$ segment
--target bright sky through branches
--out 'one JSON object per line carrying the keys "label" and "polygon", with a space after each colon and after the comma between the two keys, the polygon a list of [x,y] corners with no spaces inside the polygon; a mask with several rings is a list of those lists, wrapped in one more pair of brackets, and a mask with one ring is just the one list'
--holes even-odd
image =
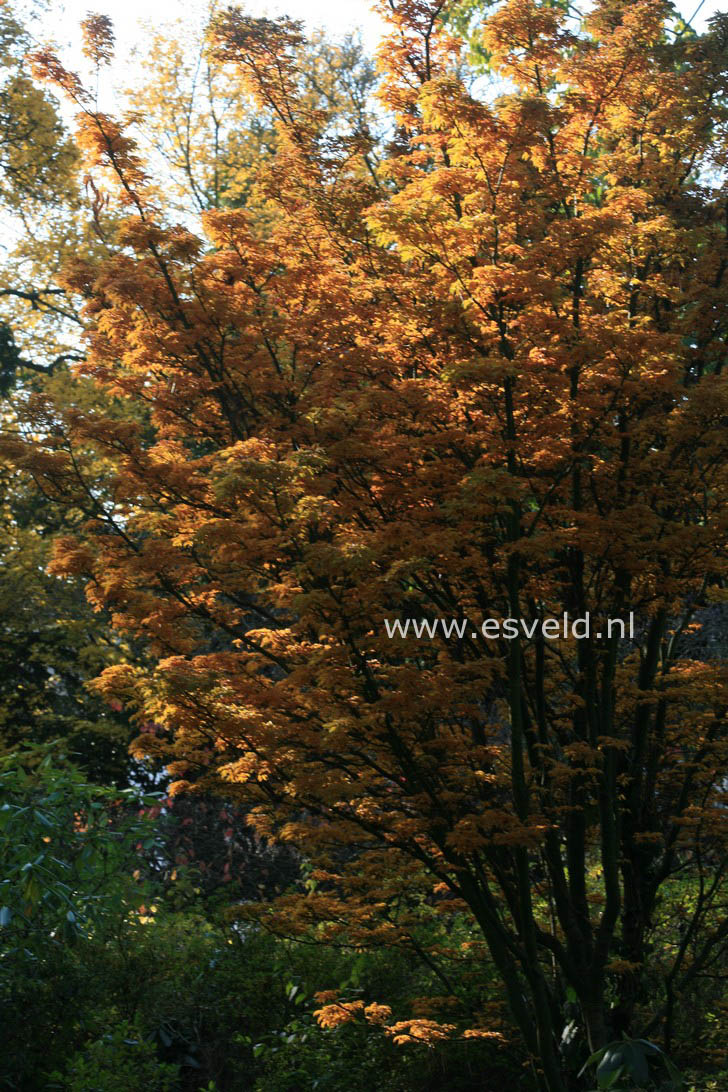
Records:
{"label": "bright sky through branches", "polygon": [[[66,0],[54,6],[52,15],[45,16],[42,23],[62,47],[70,45],[77,48],[80,41],[79,23],[90,10],[109,15],[113,22],[121,54],[126,54],[131,47],[143,45],[139,29],[139,24],[149,20],[158,23],[170,22],[183,17],[191,22],[202,21],[210,5],[203,0],[157,0],[152,5],[146,0]],[[369,0],[344,0],[338,3],[330,0],[249,0],[242,5],[249,14],[276,16],[284,14],[304,21],[308,31],[321,26],[337,36],[360,27],[369,48],[374,47],[381,33],[382,21],[372,12]]]}
{"label": "bright sky through branches", "polygon": [[[149,0],[65,0],[52,6],[52,11],[41,20],[39,31],[55,38],[63,51],[70,47],[72,56],[78,52],[80,41],[79,23],[90,10],[109,15],[113,21],[119,48],[119,61],[123,63],[133,46],[143,47],[143,36],[140,32],[140,23],[150,20],[158,24],[182,18],[191,22],[202,19],[209,6],[204,0],[155,0],[150,5]],[[383,24],[379,16],[373,13],[371,0],[250,0],[242,5],[250,14],[275,16],[285,14],[304,21],[309,31],[320,26],[337,36],[360,27],[368,49],[373,49],[379,38]],[[711,14],[720,9],[720,0],[705,0],[692,24],[699,31]],[[678,0],[676,7],[686,19],[695,13],[699,0]]]}

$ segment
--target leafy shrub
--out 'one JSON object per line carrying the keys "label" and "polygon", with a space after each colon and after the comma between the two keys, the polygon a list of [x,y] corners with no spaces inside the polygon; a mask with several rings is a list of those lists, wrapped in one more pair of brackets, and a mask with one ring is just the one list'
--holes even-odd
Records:
{"label": "leafy shrub", "polygon": [[123,1021],[97,1041],[92,1042],[70,1059],[65,1075],[53,1074],[50,1079],[51,1086],[66,1092],[131,1092],[138,1089],[147,1092],[172,1092],[177,1086],[178,1066],[159,1062],[154,1045],[144,1040],[136,1026]]}
{"label": "leafy shrub", "polygon": [[658,1046],[644,1039],[630,1039],[625,1036],[622,1041],[612,1042],[590,1056],[583,1069],[596,1066],[597,1092],[628,1092],[633,1089],[654,1090],[661,1092],[683,1092],[684,1083],[676,1067]]}

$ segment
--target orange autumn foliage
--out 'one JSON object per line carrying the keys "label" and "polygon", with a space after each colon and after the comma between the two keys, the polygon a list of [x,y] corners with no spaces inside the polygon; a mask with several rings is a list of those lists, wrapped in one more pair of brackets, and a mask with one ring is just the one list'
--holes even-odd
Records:
{"label": "orange autumn foliage", "polygon": [[[200,235],[165,221],[128,134],[86,106],[83,140],[116,178],[129,215],[117,253],[102,264],[68,269],[68,287],[86,298],[89,355],[82,374],[147,413],[146,424],[72,414],[37,448],[6,444],[42,480],[89,510],[87,534],[60,547],[55,571],[88,574],[90,599],[113,612],[114,624],[151,642],[156,669],[110,668],[96,685],[164,728],[177,776],[250,802],[260,832],[293,842],[316,866],[318,884],[265,910],[279,926],[363,944],[407,943],[409,896],[453,897],[481,932],[505,985],[514,1018],[550,1092],[566,1088],[558,1050],[565,990],[575,991],[590,1045],[664,1017],[665,1006],[646,1011],[639,975],[661,887],[688,860],[711,876],[689,927],[705,939],[693,958],[709,960],[728,928],[717,915],[728,849],[724,783],[728,678],[720,658],[699,662],[683,632],[724,587],[726,571],[726,154],[728,20],[721,16],[701,38],[669,36],[662,0],[598,3],[579,32],[559,6],[508,0],[484,20],[483,43],[504,83],[498,96],[479,95],[464,78],[461,42],[437,20],[442,4],[409,0],[387,6],[392,36],[381,46],[381,103],[396,134],[374,170],[369,133],[329,131],[297,97],[298,27],[286,21],[259,23],[230,10],[216,24],[218,53],[278,122],[276,151],[256,180],[267,223],[242,207],[206,213]],[[453,640],[389,639],[383,620],[410,617],[543,619],[566,611],[599,619],[636,614],[638,639],[486,640],[474,627]],[[110,469],[102,491],[84,476],[84,450],[101,451]],[[403,1038],[445,1035],[435,1021],[414,1020],[390,1028]],[[692,970],[675,947],[674,990]],[[339,1020],[336,1003],[320,1011],[325,1024]],[[53,410],[34,405],[39,430]]]}

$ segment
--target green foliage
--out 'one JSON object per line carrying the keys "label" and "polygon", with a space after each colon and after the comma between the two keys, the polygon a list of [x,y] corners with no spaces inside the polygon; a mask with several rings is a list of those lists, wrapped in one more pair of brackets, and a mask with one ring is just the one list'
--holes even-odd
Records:
{"label": "green foliage", "polygon": [[[16,468],[3,458],[0,462],[0,752],[11,751],[25,743],[41,743],[63,737],[69,754],[93,782],[120,786],[147,783],[152,769],[130,758],[129,743],[138,732],[128,714],[107,704],[86,685],[108,665],[120,663],[133,654],[140,660],[143,651],[135,641],[123,640],[112,628],[108,612],[95,610],[87,598],[87,583],[80,577],[62,578],[48,571],[59,536],[73,530],[82,515],[74,507],[60,504],[47,483]],[[91,412],[97,404],[88,384],[74,381],[66,371],[34,377],[31,383],[24,374],[15,395],[16,404],[34,396],[40,403],[50,395],[60,404],[82,406]],[[104,465],[97,459],[92,466],[100,510],[104,500]],[[4,436],[23,431],[13,406],[8,406],[4,418]],[[117,416],[128,418],[127,406],[115,406]],[[76,449],[72,455],[77,464],[86,454]]]}
{"label": "green foliage", "polygon": [[151,848],[155,842],[152,832],[139,820],[128,817],[131,809],[138,806],[138,795],[91,785],[75,767],[46,747],[32,745],[22,752],[0,756],[0,859],[4,860],[0,884],[0,919],[3,956],[21,944],[26,951],[94,929],[105,915],[118,910],[124,902],[123,869],[133,857],[140,838]]}
{"label": "green foliage", "polygon": [[[70,753],[94,780],[126,785],[133,765],[127,750],[132,733],[127,718],[112,711],[86,689],[85,682],[103,666],[121,655],[123,650],[114,643],[103,618],[94,614],[85,599],[82,585],[48,575],[44,570],[50,556],[50,537],[38,530],[38,525],[54,517],[37,504],[35,512],[8,512],[0,534],[0,750],[12,750],[26,742],[42,743],[62,736]],[[32,509],[27,492],[15,481],[12,502],[14,508],[24,501]],[[27,524],[34,514],[38,523]]]}
{"label": "green foliage", "polygon": [[427,1059],[416,1056],[414,1051],[403,1051],[389,1043],[375,1029],[349,1026],[324,1035],[304,1019],[298,1019],[277,1032],[277,1041],[259,1045],[257,1057],[263,1064],[263,1073],[255,1083],[255,1092],[295,1092],[302,1088],[325,1092],[337,1092],[344,1088],[349,1092],[366,1092],[375,1087],[382,1092],[396,1092],[403,1088],[423,1088]]}
{"label": "green foliage", "polygon": [[132,1089],[142,1089],[146,1092],[172,1092],[177,1087],[178,1067],[158,1061],[153,1043],[143,1040],[136,1025],[121,1022],[101,1038],[91,1043],[70,1059],[65,1075],[51,1074],[51,1087],[67,1092],[128,1092]]}
{"label": "green foliage", "polygon": [[446,6],[441,16],[450,30],[461,38],[468,45],[467,61],[476,73],[485,74],[490,72],[491,64],[491,55],[482,44],[482,25],[484,20],[497,4],[499,0],[456,0]]}
{"label": "green foliage", "polygon": [[[199,900],[195,911],[177,909],[171,892],[132,880],[131,871],[139,873],[139,842],[158,855],[162,850],[147,822],[129,814],[133,794],[101,789],[48,747],[31,747],[20,755],[0,759],[0,855],[3,859],[0,1014],[4,1031],[0,1087],[28,1092],[116,1092],[139,1088],[155,1092],[296,1092],[303,1090],[362,1092],[374,1087],[384,1092],[476,1092],[486,1072],[492,1081],[529,1092],[535,1087],[519,1050],[476,1041],[441,1043],[435,1047],[395,1045],[381,1028],[360,1022],[323,1030],[315,1021],[316,991],[327,986],[344,998],[391,1005],[394,1021],[411,1015],[413,998],[432,996],[440,987],[431,970],[403,951],[357,952],[277,939],[253,927],[216,920],[215,904]],[[593,1055],[588,1064],[601,1092],[643,1088],[673,1092],[683,1087],[673,1065],[654,1043],[624,1039]],[[493,1014],[502,1004],[501,986],[481,955],[449,967],[458,984]],[[451,950],[467,940],[464,921],[450,921]]]}
{"label": "green foliage", "polygon": [[78,214],[83,201],[77,148],[63,125],[56,100],[34,79],[27,58],[33,43],[19,16],[20,5],[8,0],[0,6],[0,208],[4,214],[4,251],[0,267],[0,321],[13,333],[0,344],[0,393],[7,393],[14,380],[17,363],[32,369],[50,370],[62,359],[77,358],[78,318],[57,280],[62,260],[85,250],[95,235],[82,225]]}
{"label": "green foliage", "polygon": [[654,1090],[658,1092],[683,1092],[684,1082],[675,1065],[658,1046],[644,1039],[630,1039],[625,1036],[623,1040],[608,1044],[590,1056],[581,1072],[596,1065],[597,1089],[593,1092],[629,1092],[633,1089]]}
{"label": "green foliage", "polygon": [[131,873],[140,860],[139,849],[154,853],[158,841],[148,822],[139,817],[140,795],[94,785],[64,757],[59,747],[35,745],[0,757],[0,1023],[3,1028],[3,1049],[0,1059],[0,1087],[38,1089],[45,1069],[58,1068],[78,1040],[101,1033],[97,1014],[108,982],[94,978],[89,957],[109,940],[147,895],[144,885],[133,882]]}
{"label": "green foliage", "polygon": [[377,1027],[349,1025],[332,1030],[320,1029],[312,1013],[320,1006],[314,996],[322,981],[366,1002],[382,999],[406,1015],[413,996],[434,991],[430,972],[403,952],[351,952],[278,939],[256,928],[211,921],[206,905],[192,913],[169,909],[163,896],[137,914],[125,910],[100,916],[94,930],[78,933],[74,943],[46,943],[29,973],[14,972],[0,1012],[4,1033],[0,1087],[22,1088],[24,1092],[116,1092],[121,1089],[172,1089],[176,1092],[289,1092],[312,1089],[357,1092],[376,1088],[386,1092],[481,1092],[484,1071],[518,1089],[531,1090],[520,1058],[477,1042],[444,1044],[436,1050],[397,1046]]}
{"label": "green foliage", "polygon": [[9,6],[5,3],[0,9],[0,203],[21,210],[22,204],[28,201],[54,202],[63,194],[76,164],[77,154],[73,143],[64,132],[53,101],[25,70],[24,57],[29,45],[26,33]]}

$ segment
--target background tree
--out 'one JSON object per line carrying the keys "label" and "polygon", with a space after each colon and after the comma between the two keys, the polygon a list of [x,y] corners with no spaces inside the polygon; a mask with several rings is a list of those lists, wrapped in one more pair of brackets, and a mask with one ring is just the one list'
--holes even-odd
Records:
{"label": "background tree", "polygon": [[74,355],[74,338],[78,332],[78,320],[55,279],[61,264],[81,243],[81,235],[92,236],[81,202],[77,151],[58,114],[57,103],[33,79],[24,60],[33,40],[8,2],[0,10],[0,204],[4,227],[3,254],[0,266],[0,317],[3,333],[0,344],[3,394],[24,357],[25,368],[50,368]]}
{"label": "background tree", "polygon": [[[153,158],[165,180],[164,203],[168,213],[173,209],[187,223],[194,223],[196,215],[207,209],[251,204],[260,163],[274,154],[278,137],[270,104],[260,106],[241,83],[235,67],[216,56],[209,40],[209,20],[195,28],[186,19],[174,24],[148,27],[149,38],[140,61],[142,75],[127,92],[126,99],[135,121],[140,147]],[[318,31],[309,42],[302,42],[298,60],[297,80],[299,97],[322,111],[322,122],[332,132],[341,127],[363,132],[377,129],[370,96],[376,79],[373,63],[365,54],[360,40],[353,35],[337,43]]]}
{"label": "background tree", "polygon": [[[70,383],[67,364],[81,357],[78,340],[81,324],[76,307],[58,281],[58,270],[71,253],[93,253],[99,244],[80,183],[78,153],[59,116],[56,102],[34,81],[24,60],[32,39],[7,3],[0,10],[0,206],[6,230],[3,259],[0,263],[0,388],[4,429],[18,427],[18,409],[31,393],[52,392],[56,404],[91,405],[92,393]],[[50,577],[44,571],[51,554],[53,535],[77,522],[78,510],[63,511],[5,460],[0,467],[0,747],[8,751],[24,740],[42,741],[62,736],[93,778],[125,785],[132,766],[127,751],[130,732],[128,718],[121,712],[113,713],[86,690],[85,683],[103,666],[124,656],[125,645],[87,604],[81,582]]]}

